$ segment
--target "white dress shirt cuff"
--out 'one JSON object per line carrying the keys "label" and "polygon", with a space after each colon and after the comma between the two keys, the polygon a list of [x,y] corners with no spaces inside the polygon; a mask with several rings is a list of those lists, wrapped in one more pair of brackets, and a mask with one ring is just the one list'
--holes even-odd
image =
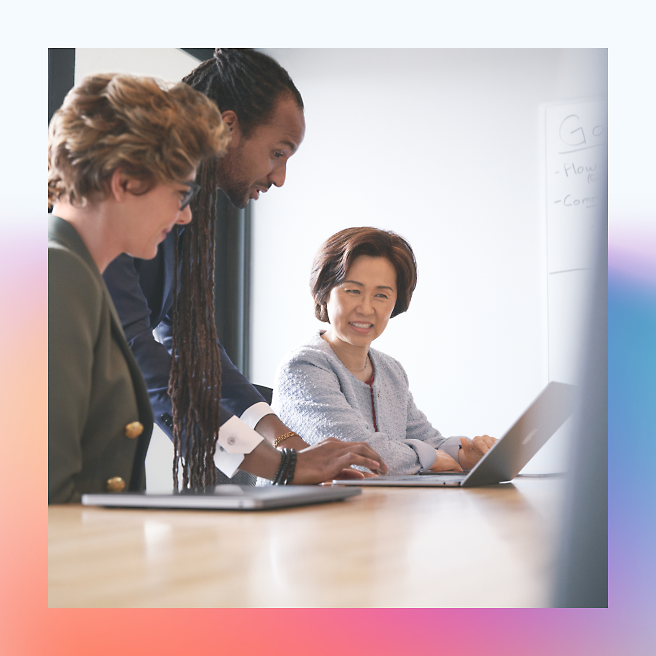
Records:
{"label": "white dress shirt cuff", "polygon": [[[461,447],[460,438],[466,436],[451,436],[444,441],[438,448],[438,450],[443,450],[457,462],[459,463],[459,452]],[[470,438],[464,438],[470,441]]]}
{"label": "white dress shirt cuff", "polygon": [[249,428],[254,429],[261,419],[265,416],[271,414],[275,414],[274,412],[268,404],[264,402],[258,402],[246,409],[240,417],[241,421],[245,423]]}
{"label": "white dress shirt cuff", "polygon": [[230,478],[234,475],[244,459],[244,455],[252,451],[265,439],[234,415],[220,427],[217,448],[214,458],[214,462],[218,469]]}
{"label": "white dress shirt cuff", "polygon": [[420,440],[414,439],[407,439],[402,441],[411,447],[416,452],[422,472],[428,469],[434,464],[437,456],[436,449],[433,447]]}

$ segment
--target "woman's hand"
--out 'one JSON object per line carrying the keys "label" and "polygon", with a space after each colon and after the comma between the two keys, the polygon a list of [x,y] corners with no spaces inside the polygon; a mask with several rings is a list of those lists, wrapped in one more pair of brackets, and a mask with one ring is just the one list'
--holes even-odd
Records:
{"label": "woman's hand", "polygon": [[493,445],[498,439],[485,435],[482,436],[476,436],[470,443],[466,438],[461,438],[461,442],[462,448],[459,452],[459,460],[464,470],[471,470]]}
{"label": "woman's hand", "polygon": [[462,471],[462,467],[449,455],[444,451],[436,450],[437,456],[435,462],[429,469],[429,471],[442,472],[458,472]]}
{"label": "woman's hand", "polygon": [[315,484],[338,478],[360,478],[364,476],[362,472],[349,468],[354,465],[366,467],[375,474],[385,475],[389,469],[381,458],[370,446],[363,442],[345,442],[331,437],[317,444],[298,452],[293,484]]}

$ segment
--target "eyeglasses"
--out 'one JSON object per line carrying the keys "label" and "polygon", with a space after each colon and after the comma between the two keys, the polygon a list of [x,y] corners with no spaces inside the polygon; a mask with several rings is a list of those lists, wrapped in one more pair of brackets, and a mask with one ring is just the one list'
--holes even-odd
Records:
{"label": "eyeglasses", "polygon": [[195,183],[189,182],[181,182],[179,183],[189,187],[189,189],[184,195],[181,199],[180,204],[180,211],[184,210],[191,202],[196,196],[201,189],[201,185]]}

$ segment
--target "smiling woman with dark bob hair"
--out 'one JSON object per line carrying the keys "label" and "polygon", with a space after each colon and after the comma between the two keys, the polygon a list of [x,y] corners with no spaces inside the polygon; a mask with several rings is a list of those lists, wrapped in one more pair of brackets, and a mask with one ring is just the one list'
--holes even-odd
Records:
{"label": "smiling woman with dark bob hair", "polygon": [[369,227],[346,229],[334,235],[323,244],[315,256],[310,279],[310,289],[315,302],[315,315],[320,321],[329,322],[326,305],[332,289],[344,280],[351,265],[356,258],[361,255],[386,258],[393,266],[396,271],[397,297],[390,319],[408,310],[417,281],[417,269],[414,254],[409,244],[400,236],[392,232]]}
{"label": "smiling woman with dark bob hair", "polygon": [[488,435],[478,436],[471,440],[464,437],[443,437],[414,403],[405,371],[397,360],[371,347],[371,343],[384,332],[389,319],[408,310],[417,281],[417,268],[414,254],[408,242],[396,233],[369,227],[344,229],[328,239],[319,249],[313,263],[310,281],[317,319],[328,324],[326,330],[319,330],[309,341],[290,353],[277,370],[273,406],[281,420],[311,445],[332,436],[347,441],[366,441],[380,454],[388,465],[390,474],[414,474],[421,470],[456,471],[472,468],[496,440]]}

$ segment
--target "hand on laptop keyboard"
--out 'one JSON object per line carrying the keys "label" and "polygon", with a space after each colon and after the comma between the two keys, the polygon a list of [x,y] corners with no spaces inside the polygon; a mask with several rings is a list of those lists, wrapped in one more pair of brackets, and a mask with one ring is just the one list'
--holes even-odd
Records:
{"label": "hand on laptop keyboard", "polygon": [[462,447],[459,451],[459,461],[464,470],[471,470],[498,439],[489,436],[488,434],[481,436],[477,436],[470,441],[464,438],[460,439]]}
{"label": "hand on laptop keyboard", "polygon": [[429,471],[442,472],[461,472],[462,468],[451,456],[444,451],[436,450],[437,456],[435,462],[429,469]]}

